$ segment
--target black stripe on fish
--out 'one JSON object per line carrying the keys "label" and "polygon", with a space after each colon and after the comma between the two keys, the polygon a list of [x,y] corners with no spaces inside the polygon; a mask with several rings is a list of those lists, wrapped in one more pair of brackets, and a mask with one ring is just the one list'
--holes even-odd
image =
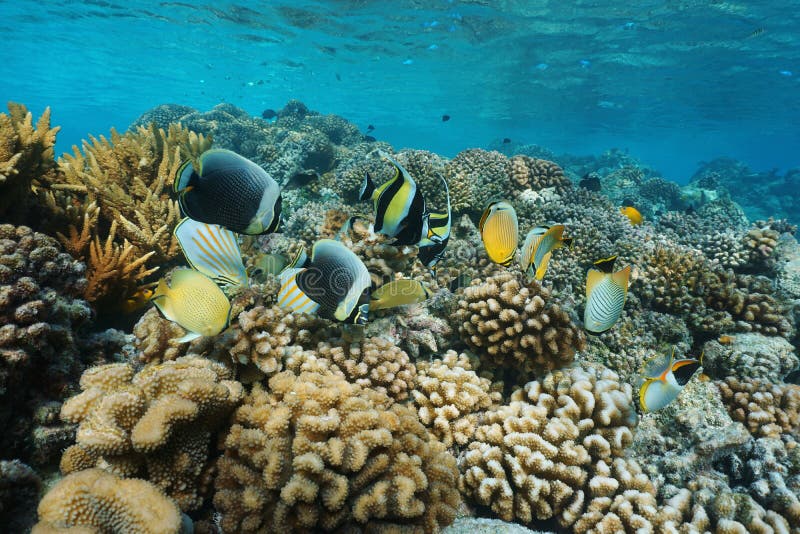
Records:
{"label": "black stripe on fish", "polygon": [[371,198],[376,188],[375,184],[370,175],[369,172],[365,172],[365,177],[359,192],[359,200],[367,200]]}
{"label": "black stripe on fish", "polygon": [[281,194],[279,194],[273,208],[273,217],[265,233],[272,233],[276,232],[279,226],[281,220],[282,204],[282,198]]}
{"label": "black stripe on fish", "polygon": [[411,204],[401,224],[402,230],[395,236],[395,240],[392,244],[395,246],[408,245],[415,245],[421,240],[424,223],[425,215],[425,202],[419,189],[417,188]]}
{"label": "black stripe on fish", "polygon": [[615,261],[618,257],[615,255],[610,257],[601,259],[594,262],[593,264],[596,269],[604,273],[613,273],[613,269]]}
{"label": "black stripe on fish", "polygon": [[694,374],[700,367],[700,362],[691,362],[676,367],[678,368],[673,368],[673,374],[677,383],[682,386],[686,385]]}
{"label": "black stripe on fish", "polygon": [[401,174],[395,178],[391,184],[389,184],[379,197],[376,209],[374,228],[375,232],[379,232],[383,228],[385,212],[392,200],[397,194],[404,182],[402,175]]}

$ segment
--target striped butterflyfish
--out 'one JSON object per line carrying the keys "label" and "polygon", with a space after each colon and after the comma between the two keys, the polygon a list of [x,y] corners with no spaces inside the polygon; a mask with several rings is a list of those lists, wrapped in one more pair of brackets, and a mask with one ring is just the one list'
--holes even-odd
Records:
{"label": "striped butterflyfish", "polygon": [[316,313],[322,317],[348,323],[365,324],[368,319],[369,295],[371,280],[369,273],[362,261],[355,254],[339,241],[326,239],[315,242],[310,258],[303,262],[303,266],[290,266],[280,274],[281,286],[278,298],[278,304],[283,307],[308,313]]}
{"label": "striped butterflyfish", "polygon": [[565,229],[564,225],[547,226],[543,225],[534,228],[528,232],[520,253],[520,263],[522,270],[537,280],[542,280],[546,272],[553,250],[572,245],[572,238],[564,238],[563,234]]}
{"label": "striped butterflyfish", "polygon": [[400,306],[413,304],[422,302],[432,297],[433,293],[427,285],[420,281],[412,279],[398,279],[383,285],[371,293],[369,307],[370,310],[376,310],[392,308]]}
{"label": "striped butterflyfish", "polygon": [[640,406],[644,412],[650,412],[662,409],[676,398],[702,364],[702,354],[700,360],[692,359],[684,359],[674,360],[674,348],[669,358],[658,358],[646,365],[642,374],[639,395]]}
{"label": "striped butterflyfish", "polygon": [[231,308],[229,300],[213,280],[204,274],[194,269],[178,269],[172,272],[170,285],[162,278],[150,299],[167,319],[176,323],[189,332],[176,341],[187,342],[202,336],[211,336],[219,334],[228,325]]}
{"label": "striped butterflyfish", "polygon": [[247,274],[242,259],[236,235],[232,232],[218,225],[199,222],[185,217],[175,228],[174,233],[190,266],[214,280],[219,286],[247,287],[248,283]]}
{"label": "striped butterflyfish", "polygon": [[479,229],[484,246],[489,257],[493,262],[508,267],[514,260],[517,250],[519,235],[517,215],[513,207],[509,202],[502,200],[496,200],[490,202],[484,211],[479,223]]}
{"label": "striped butterflyfish", "polygon": [[425,201],[413,178],[395,159],[383,152],[379,151],[380,156],[386,159],[394,166],[395,170],[393,177],[377,188],[369,173],[365,173],[365,178],[359,193],[360,200],[372,199],[375,213],[374,231],[395,238],[393,245],[415,245],[419,243],[425,229],[426,221]]}
{"label": "striped butterflyfish", "polygon": [[427,222],[427,236],[423,236],[418,245],[418,257],[423,264],[430,269],[434,269],[436,265],[442,258],[450,237],[452,222],[452,212],[448,185],[444,177],[439,175],[444,185],[447,197],[447,211],[442,213],[438,212],[429,212]]}
{"label": "striped butterflyfish", "polygon": [[608,330],[614,325],[621,315],[627,294],[629,278],[631,270],[630,265],[616,272],[612,271],[617,255],[594,262],[587,274],[586,289],[586,304],[584,316],[584,326],[590,332],[599,334]]}
{"label": "striped butterflyfish", "polygon": [[265,170],[255,163],[229,150],[213,149],[204,152],[198,159],[196,168],[190,159],[179,168],[173,187],[178,196],[181,209],[189,218],[202,222],[219,225],[238,233],[253,235],[276,232],[280,222],[281,210],[281,197],[279,185]]}

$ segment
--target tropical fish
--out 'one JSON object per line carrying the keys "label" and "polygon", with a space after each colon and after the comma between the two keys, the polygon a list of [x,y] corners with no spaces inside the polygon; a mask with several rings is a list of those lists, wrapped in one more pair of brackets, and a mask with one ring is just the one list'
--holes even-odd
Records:
{"label": "tropical fish", "polygon": [[277,113],[275,110],[271,109],[265,109],[262,113],[262,118],[267,119],[265,120],[270,120],[276,117],[277,117]]}
{"label": "tropical fish", "polygon": [[427,230],[427,236],[422,238],[418,244],[418,257],[423,264],[430,269],[433,270],[435,266],[442,258],[450,237],[452,222],[452,211],[448,184],[444,177],[439,175],[444,185],[447,197],[447,211],[443,213],[431,212],[428,215]]}
{"label": "tropical fish", "polygon": [[507,144],[511,143],[511,139],[506,137],[502,141],[503,144]]}
{"label": "tropical fish", "polygon": [[377,189],[368,172],[367,172],[358,197],[362,200],[372,199],[375,212],[374,231],[395,238],[394,245],[416,245],[420,240],[422,236],[427,234],[425,201],[415,182],[408,172],[394,159],[382,151],[378,151],[380,155],[389,161],[395,168],[395,175]]}
{"label": "tropical fish", "polygon": [[641,225],[643,221],[643,217],[639,211],[633,206],[628,205],[620,208],[620,212],[629,219],[632,225]]}
{"label": "tropical fish", "polygon": [[154,292],[152,288],[144,287],[139,289],[127,298],[120,307],[121,313],[128,314],[133,313],[146,305],[150,300]]}
{"label": "tropical fish", "polygon": [[267,274],[277,275],[286,268],[289,263],[289,259],[283,254],[271,254],[259,254],[253,264],[253,268],[252,275],[257,278]]}
{"label": "tropical fish", "polygon": [[617,255],[594,262],[592,269],[591,267],[587,273],[586,290],[586,303],[584,317],[585,328],[590,332],[599,334],[611,328],[620,317],[626,299],[631,268],[627,266],[619,271],[613,273],[613,268]]}
{"label": "tropical fish", "polygon": [[509,266],[514,259],[518,244],[518,222],[515,210],[509,202],[500,200],[491,202],[484,211],[479,223],[479,228],[484,246],[490,259],[494,262],[504,266]]}
{"label": "tropical fish", "polygon": [[446,122],[449,121],[451,117],[449,115],[445,114],[441,117],[442,122]]}
{"label": "tropical fish", "polygon": [[433,293],[427,285],[419,281],[411,279],[398,279],[383,285],[376,290],[372,292],[369,305],[369,310],[377,310],[390,308],[422,302],[432,297]]}
{"label": "tropical fish", "polygon": [[225,295],[213,280],[201,272],[191,269],[178,269],[173,272],[171,278],[171,287],[162,277],[151,299],[165,317],[186,329],[188,333],[176,341],[181,342],[190,341],[202,336],[212,336],[218,334],[227,327],[231,309],[230,303]]}
{"label": "tropical fish", "polygon": [[469,286],[472,280],[472,278],[469,274],[465,273],[461,273],[449,281],[448,288],[449,290],[454,293],[460,288]]}
{"label": "tropical fish", "polygon": [[539,280],[543,280],[553,250],[566,246],[571,248],[573,238],[563,238],[564,225],[555,225],[553,226],[538,226],[532,229],[527,235],[521,251],[520,264],[523,271]]}
{"label": "tropical fish", "polygon": [[215,281],[219,286],[248,287],[248,280],[246,270],[243,263],[236,235],[232,232],[218,225],[199,222],[185,217],[175,228],[174,233],[190,266]]}
{"label": "tropical fish", "polygon": [[668,359],[663,358],[655,360],[647,365],[643,373],[639,394],[640,406],[644,412],[650,412],[662,409],[676,398],[702,364],[702,354],[700,360],[692,359],[686,359],[674,360],[674,348],[671,355]]}
{"label": "tropical fish", "polygon": [[355,324],[364,324],[368,321],[369,292],[371,285],[370,275],[362,261],[350,250],[339,241],[328,239],[324,239],[316,242],[312,250],[310,259],[300,261],[301,257],[299,253],[292,265],[280,274],[281,286],[278,297],[278,304],[282,307],[306,313],[317,313],[322,317]]}
{"label": "tropical fish", "polygon": [[592,191],[598,192],[602,189],[600,179],[596,175],[592,175],[591,173],[587,173],[579,182],[579,187]]}
{"label": "tropical fish", "polygon": [[281,198],[279,185],[266,171],[253,162],[231,151],[219,149],[205,151],[199,158],[197,170],[190,159],[181,166],[174,181],[174,191],[179,194],[180,207],[188,217],[197,221],[223,226],[235,232],[252,235],[275,232],[278,228],[281,212]]}

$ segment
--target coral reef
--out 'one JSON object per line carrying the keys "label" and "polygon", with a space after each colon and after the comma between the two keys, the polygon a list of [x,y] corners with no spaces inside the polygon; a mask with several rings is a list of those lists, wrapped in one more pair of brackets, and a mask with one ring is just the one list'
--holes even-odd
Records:
{"label": "coral reef", "polygon": [[32,468],[18,460],[0,460],[0,524],[10,532],[28,532],[36,521],[36,502],[39,496],[42,485],[42,481]]}
{"label": "coral reef", "polygon": [[453,211],[457,213],[469,211],[479,214],[492,198],[506,196],[510,187],[509,178],[507,174],[507,158],[498,152],[490,152],[479,149],[470,149],[461,152],[448,162],[445,168],[445,177],[449,186],[451,197],[451,204]]}
{"label": "coral reef", "polygon": [[453,317],[454,328],[458,329],[461,339],[478,353],[482,360],[492,368],[497,366],[512,368],[522,376],[566,365],[571,361],[576,350],[581,350],[585,342],[585,335],[571,320],[569,316],[550,296],[549,292],[534,281],[527,284],[521,277],[510,272],[501,272],[466,288]]}
{"label": "coral reef", "polygon": [[703,364],[704,372],[715,378],[723,379],[730,376],[741,379],[754,378],[763,379],[774,383],[779,382],[798,367],[799,362],[794,346],[782,337],[768,337],[755,333],[721,337],[724,344],[718,340],[711,340],[703,346]]}
{"label": "coral reef", "polygon": [[259,532],[282,529],[327,531],[347,527],[385,525],[398,522],[432,531],[453,521],[460,498],[455,487],[457,473],[454,458],[422,427],[412,407],[392,402],[383,394],[357,386],[336,375],[304,372],[298,376],[288,371],[271,377],[268,390],[256,384],[234,416],[234,424],[225,441],[225,455],[219,460],[214,503],[221,514],[221,529],[232,532]]}
{"label": "coral reef", "polygon": [[65,451],[60,462],[64,475],[92,467],[99,467],[124,477],[141,476],[161,489],[184,510],[195,510],[202,504],[206,488],[204,482],[212,468],[209,458],[209,448],[213,434],[243,397],[242,385],[229,379],[230,373],[223,365],[198,357],[186,356],[162,364],[148,366],[136,374],[130,364],[112,364],[91,368],[81,377],[82,393],[68,400],[62,407],[61,416],[64,420],[79,424],[76,443]]}
{"label": "coral reef", "polygon": [[100,469],[87,469],[66,476],[43,497],[38,509],[40,522],[32,529],[35,534],[54,534],[60,532],[124,532],[134,534],[180,534],[182,526],[182,516],[177,506],[156,487],[144,480],[132,479],[123,479]]}
{"label": "coral reef", "polygon": [[734,377],[730,377],[722,381],[717,382],[721,395],[733,419],[743,423],[754,436],[765,437],[778,437],[785,432],[800,440],[800,386],[793,384],[774,383],[761,379],[749,379],[741,380]]}

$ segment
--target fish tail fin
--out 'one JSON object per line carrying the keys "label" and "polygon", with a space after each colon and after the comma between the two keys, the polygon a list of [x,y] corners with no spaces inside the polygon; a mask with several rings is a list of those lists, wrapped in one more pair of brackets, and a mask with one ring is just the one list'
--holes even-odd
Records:
{"label": "fish tail fin", "polygon": [[365,201],[371,199],[376,189],[375,183],[368,172],[365,172],[365,176],[359,192],[359,200]]}

